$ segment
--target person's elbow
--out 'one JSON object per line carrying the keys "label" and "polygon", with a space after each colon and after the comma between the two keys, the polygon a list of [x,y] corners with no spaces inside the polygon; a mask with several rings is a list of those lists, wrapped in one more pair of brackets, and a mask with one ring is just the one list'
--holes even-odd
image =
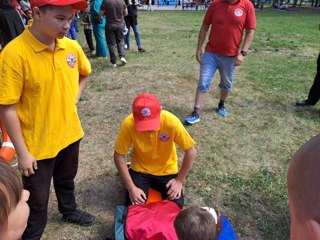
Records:
{"label": "person's elbow", "polygon": [[187,150],[186,153],[191,159],[195,159],[195,158],[197,154],[197,152],[194,146],[193,146]]}

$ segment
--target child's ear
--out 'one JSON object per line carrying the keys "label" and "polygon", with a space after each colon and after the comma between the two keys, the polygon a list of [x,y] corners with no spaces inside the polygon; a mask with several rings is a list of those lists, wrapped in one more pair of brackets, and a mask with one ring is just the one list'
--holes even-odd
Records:
{"label": "child's ear", "polygon": [[312,219],[308,219],[306,225],[307,223],[307,227],[310,234],[310,236],[312,240],[316,240],[320,239],[320,224],[316,221]]}
{"label": "child's ear", "polygon": [[38,7],[34,7],[33,10],[33,17],[35,17],[40,15],[40,11]]}

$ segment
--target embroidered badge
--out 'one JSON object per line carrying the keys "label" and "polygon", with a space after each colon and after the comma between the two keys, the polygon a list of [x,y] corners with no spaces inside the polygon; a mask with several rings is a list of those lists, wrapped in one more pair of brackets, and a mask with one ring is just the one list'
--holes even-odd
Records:
{"label": "embroidered badge", "polygon": [[168,141],[170,138],[170,136],[166,133],[160,133],[159,139],[164,142]]}
{"label": "embroidered badge", "polygon": [[142,116],[145,117],[149,117],[151,114],[151,112],[149,108],[143,108],[141,111]]}
{"label": "embroidered badge", "polygon": [[76,64],[76,58],[74,54],[70,53],[69,55],[68,53],[67,60],[66,58],[68,65],[72,68],[74,68]]}
{"label": "embroidered badge", "polygon": [[243,15],[243,10],[239,8],[236,8],[234,12],[235,16],[240,17]]}

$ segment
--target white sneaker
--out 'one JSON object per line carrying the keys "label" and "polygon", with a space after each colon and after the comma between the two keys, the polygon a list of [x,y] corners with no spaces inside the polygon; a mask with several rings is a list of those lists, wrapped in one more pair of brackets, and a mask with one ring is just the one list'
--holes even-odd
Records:
{"label": "white sneaker", "polygon": [[114,64],[110,63],[106,66],[113,68],[116,68],[117,66],[117,64]]}
{"label": "white sneaker", "polygon": [[125,58],[123,57],[121,57],[120,60],[121,61],[123,65],[127,64],[127,62]]}

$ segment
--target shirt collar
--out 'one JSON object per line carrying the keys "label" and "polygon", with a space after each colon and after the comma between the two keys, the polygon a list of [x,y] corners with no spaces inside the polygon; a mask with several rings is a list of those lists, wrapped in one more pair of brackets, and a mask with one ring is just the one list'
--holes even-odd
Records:
{"label": "shirt collar", "polygon": [[[24,32],[24,33],[26,40],[31,47],[32,47],[35,52],[40,52],[45,50],[48,49],[48,46],[44,44],[34,37],[32,33],[30,31],[30,26],[27,26]],[[63,39],[56,39],[56,43],[55,50],[64,49],[66,48],[64,41],[61,40]]]}

